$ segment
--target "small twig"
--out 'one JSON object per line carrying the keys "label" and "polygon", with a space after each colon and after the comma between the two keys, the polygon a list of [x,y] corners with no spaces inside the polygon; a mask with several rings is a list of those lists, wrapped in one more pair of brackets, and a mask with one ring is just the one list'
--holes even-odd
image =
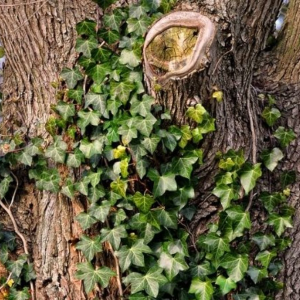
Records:
{"label": "small twig", "polygon": [[19,184],[18,180],[14,173],[12,171],[10,172],[11,174],[14,178],[16,182],[16,187],[13,194],[10,205],[9,206],[9,210],[11,210],[12,205],[13,205],[16,194]]}
{"label": "small twig", "polygon": [[215,67],[212,73],[213,76],[215,72],[220,63],[224,56],[225,56],[229,53],[232,52],[233,48],[233,44],[231,48],[231,49],[226,52],[221,56],[217,62]]}
{"label": "small twig", "polygon": [[6,281],[0,286],[0,290],[2,290],[8,283],[12,275],[12,272],[11,272],[8,277]]}

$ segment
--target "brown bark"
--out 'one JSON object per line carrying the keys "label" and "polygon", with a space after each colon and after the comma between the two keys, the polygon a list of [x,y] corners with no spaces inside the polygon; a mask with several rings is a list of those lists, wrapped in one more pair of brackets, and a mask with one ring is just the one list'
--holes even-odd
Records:
{"label": "brown bark", "polygon": [[[195,9],[210,17],[217,27],[217,34],[212,49],[211,62],[208,68],[186,79],[169,83],[157,96],[162,105],[168,107],[177,122],[182,123],[187,100],[195,96],[199,96],[206,108],[213,114],[217,121],[217,131],[206,139],[203,144],[207,161],[198,174],[200,183],[198,194],[193,202],[198,208],[198,212],[190,225],[196,236],[205,230],[207,222],[214,217],[219,208],[217,199],[210,195],[216,166],[214,158],[216,151],[242,148],[249,159],[256,162],[259,151],[270,146],[270,140],[266,139],[271,132],[263,123],[260,115],[264,105],[256,95],[261,92],[274,94],[283,113],[282,122],[299,134],[299,67],[300,56],[299,45],[299,24],[300,0],[292,0],[287,18],[289,22],[284,31],[284,37],[277,47],[265,52],[267,38],[273,28],[282,0],[249,1],[213,0],[198,0],[187,6],[186,1],[179,3],[178,9]],[[87,17],[96,19],[102,15],[89,0],[61,1],[51,0],[30,5],[0,6],[0,36],[7,52],[7,61],[4,75],[3,132],[10,133],[21,126],[29,137],[40,134],[46,137],[44,126],[50,112],[50,104],[55,102],[55,91],[49,83],[59,81],[59,74],[63,66],[71,67],[75,60],[74,45],[76,22]],[[36,299],[87,299],[82,290],[82,285],[74,279],[75,264],[81,259],[72,242],[81,234],[74,220],[74,216],[82,209],[80,201],[71,202],[60,196],[38,193],[31,184],[26,184],[24,190],[20,195],[15,209],[17,220],[30,242],[35,268],[37,273],[36,288]],[[286,287],[278,299],[300,299],[299,268],[299,254],[300,224],[298,199],[300,195],[299,181],[292,188],[291,204],[296,208],[294,228],[291,234],[294,243],[285,256],[286,267],[283,276]],[[299,175],[300,143],[299,138],[287,149],[287,161],[281,169],[295,169]],[[224,91],[224,98],[221,104],[210,98],[214,88]],[[270,189],[276,189],[276,175],[270,175],[265,178]],[[111,289],[111,295],[103,296],[102,299],[118,299]],[[9,1],[5,0],[3,4],[24,2],[17,0]],[[254,208],[257,201],[254,197]]]}

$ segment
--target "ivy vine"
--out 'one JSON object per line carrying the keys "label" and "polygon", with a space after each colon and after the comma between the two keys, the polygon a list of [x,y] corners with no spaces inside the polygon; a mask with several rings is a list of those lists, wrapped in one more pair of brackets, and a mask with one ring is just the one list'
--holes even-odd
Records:
{"label": "ivy vine", "polygon": [[[215,121],[201,103],[190,107],[185,111],[190,123],[179,126],[172,124],[169,112],[155,103],[155,99],[147,94],[144,89],[141,56],[143,37],[151,23],[172,8],[175,1],[159,1],[143,0],[138,4],[123,8],[109,8],[114,1],[97,1],[105,11],[101,30],[94,21],[84,20],[76,25],[78,36],[76,43],[78,59],[74,68],[63,68],[60,81],[52,84],[57,90],[57,104],[52,106],[53,112],[44,127],[54,140],[48,144],[38,136],[27,143],[18,132],[10,139],[1,141],[2,156],[0,160],[0,199],[13,198],[11,191],[15,179],[11,172],[21,164],[27,167],[29,176],[40,190],[63,194],[71,199],[78,197],[87,201],[87,208],[75,217],[85,232],[75,248],[83,253],[86,261],[78,264],[76,276],[83,281],[86,293],[91,292],[97,285],[104,289],[109,285],[112,278],[116,278],[121,298],[133,300],[168,299],[221,299],[227,295],[236,299],[271,299],[282,286],[275,278],[282,266],[278,255],[291,243],[284,235],[285,229],[291,227],[293,210],[286,202],[290,192],[287,186],[293,182],[294,176],[290,170],[282,175],[283,190],[275,193],[263,192],[258,196],[267,216],[262,231],[252,232],[248,197],[264,171],[272,172],[284,157],[283,149],[296,137],[292,130],[278,127],[274,134],[280,145],[261,154],[261,163],[253,164],[245,160],[243,152],[231,150],[218,156],[220,173],[216,176],[212,194],[219,198],[222,208],[217,222],[209,225],[208,233],[200,236],[194,245],[189,246],[189,232],[185,225],[193,218],[196,208],[188,204],[194,198],[197,179],[193,174],[204,161],[203,152],[200,146],[204,136],[215,130]],[[30,294],[24,283],[36,279],[27,256],[21,255],[15,259],[11,254],[15,250],[14,235],[0,229],[0,260],[10,273],[9,278],[2,277],[2,287],[8,289],[8,299],[30,299]],[[261,114],[267,125],[273,126],[280,115],[273,98],[269,96],[269,103]],[[95,266],[96,257],[103,251],[109,251],[114,259],[115,267]],[[222,91],[214,97],[222,102]]]}

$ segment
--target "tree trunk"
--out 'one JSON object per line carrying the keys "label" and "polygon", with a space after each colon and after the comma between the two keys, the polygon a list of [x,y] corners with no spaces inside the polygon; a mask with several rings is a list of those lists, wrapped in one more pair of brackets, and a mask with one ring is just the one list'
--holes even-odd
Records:
{"label": "tree trunk", "polygon": [[[273,28],[283,0],[250,0],[246,1],[214,0],[201,0],[178,3],[178,9],[192,9],[201,12],[211,18],[217,28],[216,38],[212,47],[211,62],[205,70],[186,79],[171,82],[157,96],[158,101],[169,109],[177,123],[181,123],[188,99],[198,96],[217,121],[217,131],[206,138],[202,146],[205,152],[206,161],[198,173],[200,184],[197,196],[193,202],[198,208],[197,213],[190,225],[195,237],[206,230],[206,225],[216,214],[219,209],[219,204],[216,198],[210,195],[216,170],[215,155],[217,151],[244,149],[246,156],[255,163],[261,150],[271,145],[272,141],[266,138],[270,136],[270,130],[262,123],[261,113],[264,105],[257,94],[262,93],[275,95],[278,105],[283,113],[282,124],[286,124],[298,134],[300,130],[299,125],[299,69],[300,63],[299,24],[300,0],[291,0],[289,6],[288,21],[278,45],[266,51],[266,42]],[[5,0],[4,6],[0,5],[0,36],[7,55],[3,88],[3,119],[2,133],[11,135],[17,128],[30,137],[38,134],[48,138],[43,127],[50,113],[50,104],[55,102],[55,90],[50,83],[59,81],[59,75],[63,66],[71,67],[75,60],[74,43],[76,22],[85,18],[98,20],[102,13],[88,0],[47,1],[28,5],[17,5],[17,0],[13,6],[11,1]],[[83,209],[80,201],[69,202],[63,196],[37,192],[31,183],[26,182],[15,207],[17,222],[29,241],[37,276],[36,285],[36,299],[90,299],[83,293],[82,284],[74,279],[75,268],[80,256],[73,243],[82,232],[73,218]],[[299,269],[300,209],[298,202],[300,194],[299,181],[292,186],[291,203],[295,208],[294,229],[290,232],[293,242],[285,257],[285,271],[282,276],[285,284],[284,292],[277,299],[300,299]],[[300,142],[299,138],[288,148],[286,162],[280,167],[284,170],[294,169],[299,176]],[[264,177],[264,186],[269,186],[270,191],[277,188],[277,174]],[[211,96],[213,89],[221,90],[224,94],[223,101],[218,104]],[[105,299],[118,299],[113,291]],[[258,208],[256,197],[252,207]]]}

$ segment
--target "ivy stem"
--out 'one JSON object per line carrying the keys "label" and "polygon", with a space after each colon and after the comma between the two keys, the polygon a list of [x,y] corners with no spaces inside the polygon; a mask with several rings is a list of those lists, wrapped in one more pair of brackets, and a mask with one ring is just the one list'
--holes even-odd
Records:
{"label": "ivy stem", "polygon": [[[9,217],[13,225],[15,233],[18,235],[22,242],[23,246],[24,252],[27,256],[27,263],[29,264],[30,262],[28,257],[29,257],[28,245],[26,240],[24,236],[19,230],[18,226],[11,210],[11,207],[14,202],[14,201],[19,184],[18,183],[17,177],[11,172],[11,173],[16,181],[16,185],[10,204],[8,207],[3,203],[1,199],[0,200],[0,206],[2,207]],[[34,300],[35,300],[34,286],[32,281],[30,281],[31,299]]]}

